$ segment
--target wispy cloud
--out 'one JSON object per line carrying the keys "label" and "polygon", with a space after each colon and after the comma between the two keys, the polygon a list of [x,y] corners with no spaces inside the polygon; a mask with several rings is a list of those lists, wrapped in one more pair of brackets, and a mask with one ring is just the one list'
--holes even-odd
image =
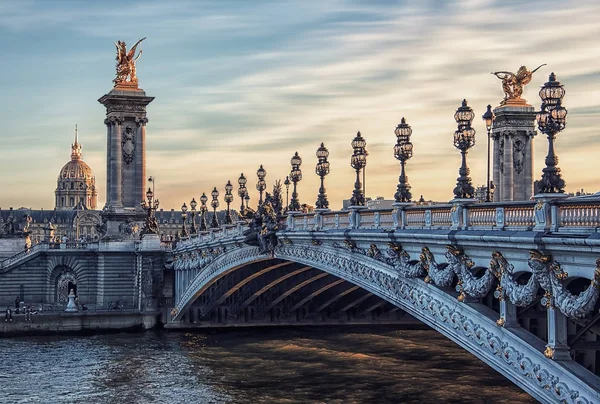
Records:
{"label": "wispy cloud", "polygon": [[[200,7],[196,2],[139,2],[123,7],[89,6],[76,8],[60,2],[3,3],[0,7],[0,30],[4,30],[0,48],[14,63],[0,69],[2,77],[47,75],[33,86],[24,79],[6,85],[14,95],[0,100],[0,117],[8,130],[2,138],[12,148],[38,154],[49,147],[68,151],[73,123],[77,122],[89,130],[81,134],[102,195],[105,181],[103,109],[95,100],[109,88],[113,73],[111,41],[148,36],[138,70],[142,86],[157,99],[148,107],[148,171],[161,176],[162,201],[168,208],[237,177],[242,170],[252,180],[259,163],[267,166],[269,182],[289,173],[289,160],[296,150],[303,157],[305,174],[299,192],[312,204],[319,184],[314,172],[315,150],[322,140],[331,151],[332,172],[328,178],[328,192],[334,207],[350,196],[354,177],[349,164],[350,142],[359,129],[367,139],[370,154],[367,171],[368,194],[393,197],[399,170],[392,154],[394,128],[403,115],[412,126],[415,153],[407,168],[414,195],[424,194],[427,199],[450,200],[458,172],[459,156],[451,142],[454,111],[466,97],[478,117],[489,103],[495,105],[502,99],[501,83],[488,72],[549,63],[525,90],[524,97],[537,107],[537,89],[553,69],[567,88],[566,104],[569,109],[569,125],[557,142],[564,176],[572,189],[593,187],[595,175],[591,165],[600,147],[593,123],[600,114],[600,56],[595,39],[600,37],[600,5],[590,0],[567,5],[560,2],[528,2],[466,1],[449,4],[442,2],[365,2],[340,0],[329,2],[203,2]],[[485,168],[485,133],[482,123],[476,118],[477,144],[468,156],[474,182],[483,184]],[[51,205],[55,174],[28,177],[49,196],[36,195],[30,205]],[[536,173],[541,173],[546,142],[541,136],[536,137]],[[31,57],[26,51],[38,35],[45,35],[45,50]],[[7,157],[31,171],[44,171],[44,164]],[[0,204],[17,204],[26,194],[0,195]],[[0,184],[8,183],[15,173],[0,172]]]}

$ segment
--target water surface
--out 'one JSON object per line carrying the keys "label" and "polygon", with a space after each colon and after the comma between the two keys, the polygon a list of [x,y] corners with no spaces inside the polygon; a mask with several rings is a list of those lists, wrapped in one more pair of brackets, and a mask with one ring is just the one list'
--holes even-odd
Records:
{"label": "water surface", "polygon": [[149,403],[417,403],[440,402],[497,403],[536,402],[524,392],[473,356],[432,330],[402,330],[378,327],[348,328],[311,328],[289,329],[244,329],[203,332],[156,332],[69,337],[63,336],[0,339],[0,403],[92,403],[96,404]]}

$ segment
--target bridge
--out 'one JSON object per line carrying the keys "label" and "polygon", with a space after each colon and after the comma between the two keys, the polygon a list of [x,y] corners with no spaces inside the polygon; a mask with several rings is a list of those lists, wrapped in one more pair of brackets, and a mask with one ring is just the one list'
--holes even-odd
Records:
{"label": "bridge", "polygon": [[541,402],[600,403],[599,323],[600,255],[600,197],[553,198],[548,196],[533,202],[478,203],[457,199],[453,203],[427,206],[399,203],[391,210],[374,210],[355,207],[336,212],[323,210],[308,214],[293,212],[278,217],[279,229],[270,236],[253,231],[254,222],[241,222],[182,238],[173,250],[174,304],[167,327],[191,326],[195,323],[208,322],[222,326],[315,322],[348,318],[386,318],[406,313],[438,331],[491,366]]}

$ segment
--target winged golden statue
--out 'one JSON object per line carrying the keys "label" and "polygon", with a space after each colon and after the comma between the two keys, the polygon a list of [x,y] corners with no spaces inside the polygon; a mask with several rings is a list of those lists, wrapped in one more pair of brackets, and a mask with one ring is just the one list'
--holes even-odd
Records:
{"label": "winged golden statue", "polygon": [[521,66],[516,73],[514,73],[505,71],[491,72],[502,81],[502,88],[505,94],[504,98],[500,105],[505,105],[509,104],[518,105],[526,105],[526,101],[521,98],[523,91],[523,87],[531,81],[533,73],[547,64],[542,64],[532,71],[529,71],[525,66]]}
{"label": "winged golden statue", "polygon": [[147,37],[144,37],[136,42],[134,46],[128,51],[125,42],[119,40],[115,45],[117,50],[116,63],[116,78],[112,81],[115,83],[115,87],[124,85],[128,87],[137,87],[138,81],[136,74],[136,63],[142,53],[141,48],[137,56],[135,54],[137,46]]}

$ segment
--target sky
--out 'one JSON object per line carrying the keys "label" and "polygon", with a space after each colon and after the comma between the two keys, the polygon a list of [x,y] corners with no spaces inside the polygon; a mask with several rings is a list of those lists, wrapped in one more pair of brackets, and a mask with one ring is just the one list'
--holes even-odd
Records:
{"label": "sky", "polygon": [[[176,208],[216,186],[223,192],[228,179],[235,184],[241,172],[247,176],[252,204],[257,202],[256,171],[261,163],[267,171],[268,190],[290,172],[290,160],[296,150],[302,158],[303,180],[297,185],[301,203],[315,204],[319,183],[315,172],[316,150],[323,141],[330,152],[331,172],[325,181],[331,207],[337,210],[352,193],[355,173],[350,166],[351,142],[359,129],[367,142],[366,196],[392,199],[398,182],[399,162],[393,158],[394,130],[403,116],[411,126],[414,154],[406,168],[413,195],[444,202],[452,199],[461,157],[453,145],[454,113],[465,97],[475,113],[476,144],[467,157],[474,185],[486,183],[486,132],[481,117],[488,103],[497,106],[503,97],[501,82],[489,72],[548,64],[536,73],[522,96],[538,109],[540,102],[537,92],[552,71],[566,88],[563,105],[568,109],[567,128],[557,136],[556,149],[568,191],[598,192],[598,172],[600,100],[600,2],[595,0],[563,1],[362,1],[340,0],[316,1],[50,1],[0,1],[0,165],[0,207],[53,208],[57,174],[68,161],[76,123],[84,159],[95,172],[101,209],[106,197],[106,149],[105,108],[96,100],[111,90],[115,71],[115,41],[124,40],[129,45],[146,36],[137,68],[140,87],[156,99],[147,108],[147,173],[156,178],[156,193],[164,209]],[[548,143],[543,134],[535,137],[534,176],[540,178]],[[240,205],[236,192],[233,206]]]}

